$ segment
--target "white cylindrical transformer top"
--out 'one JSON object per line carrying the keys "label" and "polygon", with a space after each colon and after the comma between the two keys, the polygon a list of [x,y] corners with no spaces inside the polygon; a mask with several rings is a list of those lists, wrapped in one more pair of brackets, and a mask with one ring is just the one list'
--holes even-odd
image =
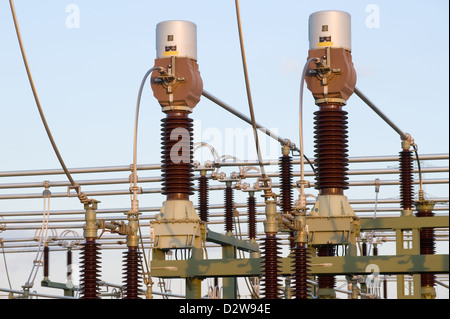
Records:
{"label": "white cylindrical transformer top", "polygon": [[188,21],[174,20],[169,21],[164,21],[157,24],[156,29],[156,44],[157,58],[162,58],[174,56],[181,57],[186,57],[197,60],[197,29],[196,24]]}
{"label": "white cylindrical transformer top", "polygon": [[325,47],[342,48],[351,51],[351,16],[347,12],[339,11],[319,11],[310,15],[309,20],[309,35],[310,49],[317,49]]}

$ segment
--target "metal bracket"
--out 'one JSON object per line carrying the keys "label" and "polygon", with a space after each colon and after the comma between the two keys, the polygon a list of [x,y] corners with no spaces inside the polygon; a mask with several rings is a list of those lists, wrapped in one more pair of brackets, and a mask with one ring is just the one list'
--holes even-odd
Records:
{"label": "metal bracket", "polygon": [[[272,188],[272,179],[268,177],[264,178],[260,177],[259,179],[258,177],[256,184],[255,183],[255,188],[258,190],[271,190]],[[268,186],[263,186],[266,185]]]}

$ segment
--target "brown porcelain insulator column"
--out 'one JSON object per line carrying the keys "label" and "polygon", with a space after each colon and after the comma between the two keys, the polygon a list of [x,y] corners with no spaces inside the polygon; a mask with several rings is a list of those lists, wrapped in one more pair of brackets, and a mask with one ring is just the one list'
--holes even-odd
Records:
{"label": "brown porcelain insulator column", "polygon": [[347,142],[347,112],[342,110],[342,104],[338,104],[326,103],[319,106],[320,110],[315,113],[315,149],[317,172],[316,188],[321,195],[344,195],[344,189],[348,189],[347,174],[348,159]]}
{"label": "brown porcelain insulator column", "polygon": [[407,145],[406,147],[405,145],[399,155],[400,169],[400,191],[401,207],[404,212],[411,212],[413,207],[413,168],[412,151],[409,150],[409,143],[402,143]]}
{"label": "brown porcelain insulator column", "polygon": [[199,185],[198,189],[199,197],[198,204],[199,202],[199,211],[200,219],[205,222],[208,222],[209,209],[208,204],[209,200],[208,191],[208,180],[206,176],[206,171],[201,171],[201,174],[199,180]]}
{"label": "brown porcelain insulator column", "polygon": [[[292,189],[293,175],[292,158],[290,155],[290,150],[289,146],[285,145],[282,148],[282,155],[279,159],[280,183],[280,203],[281,209],[284,214],[293,214],[293,187]],[[290,232],[290,248],[293,249],[295,245],[293,232]]]}
{"label": "brown porcelain insulator column", "polygon": [[[431,255],[435,254],[435,235],[434,228],[421,228],[420,231],[420,254],[425,255]],[[435,274],[429,273],[422,273],[421,276],[422,298],[435,298]],[[425,200],[421,200],[415,203],[417,211],[416,216],[419,217],[430,217],[434,216],[433,207],[434,209],[434,202]]]}
{"label": "brown porcelain insulator column", "polygon": [[308,299],[309,291],[309,285],[307,281],[307,278],[310,271],[310,258],[309,251],[307,247],[306,243],[296,243],[294,250],[292,263],[294,276],[294,285],[293,283],[294,290],[294,294],[295,299]]}
{"label": "brown porcelain insulator column", "polygon": [[279,239],[276,235],[276,233],[267,233],[262,248],[263,254],[262,258],[263,264],[262,270],[263,274],[262,283],[262,291],[265,299],[280,299],[281,295],[280,290],[281,283],[280,282],[279,277],[281,270],[281,252],[281,247],[279,243]]}
{"label": "brown porcelain insulator column", "polygon": [[44,278],[48,278],[49,276],[49,249],[48,244],[46,244],[44,245],[43,256],[43,274]]}
{"label": "brown porcelain insulator column", "polygon": [[256,239],[256,203],[255,199],[254,192],[249,192],[249,196],[247,200],[248,202],[248,207],[247,205],[248,213],[248,235],[250,240],[252,240]]}
{"label": "brown porcelain insulator column", "polygon": [[280,194],[280,203],[283,213],[288,214],[292,213],[292,204],[293,200],[292,197],[293,190],[292,192],[293,171],[292,162],[292,158],[289,154],[290,150],[289,147],[283,146],[283,155],[279,159],[280,181],[281,185]]}
{"label": "brown porcelain insulator column", "polygon": [[81,291],[81,295],[80,299],[99,299],[99,287],[98,282],[100,279],[100,245],[97,243],[95,238],[86,238],[85,242],[82,244],[81,255],[81,275],[80,286],[82,287]]}
{"label": "brown porcelain insulator column", "polygon": [[67,271],[66,275],[67,280],[71,282],[72,280],[72,266],[73,268],[72,261],[72,249],[70,248],[68,248],[67,253],[67,260],[66,265],[67,263]]}
{"label": "brown porcelain insulator column", "polygon": [[124,287],[123,295],[123,299],[140,299],[139,295],[139,291],[142,280],[141,254],[138,247],[130,246],[127,251],[123,252],[123,289]]}
{"label": "brown porcelain insulator column", "polygon": [[233,191],[232,187],[231,182],[226,182],[226,186],[224,195],[225,209],[225,221],[224,225],[226,234],[227,233],[233,231],[233,216],[234,210],[233,212],[234,205],[233,201],[234,201]]}
{"label": "brown porcelain insulator column", "polygon": [[161,138],[162,142],[162,176],[163,180],[162,187],[162,194],[167,196],[167,200],[189,200],[189,195],[193,195],[193,166],[192,162],[193,152],[193,124],[186,111],[166,111],[166,118],[162,120]]}

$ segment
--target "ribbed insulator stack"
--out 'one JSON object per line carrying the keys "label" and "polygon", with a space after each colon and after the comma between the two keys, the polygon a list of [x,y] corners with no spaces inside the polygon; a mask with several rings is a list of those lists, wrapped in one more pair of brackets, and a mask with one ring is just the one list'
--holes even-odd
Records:
{"label": "ribbed insulator stack", "polygon": [[232,183],[227,183],[225,191],[224,199],[225,201],[225,232],[232,232],[233,230],[233,205],[234,207],[233,190],[231,184]]}
{"label": "ribbed insulator stack", "polygon": [[[431,255],[435,254],[435,235],[434,228],[421,228],[420,231],[420,254],[425,255]],[[416,217],[430,217],[434,216],[434,212],[432,210],[433,205],[429,205],[427,208],[427,205],[417,205],[417,210]],[[421,273],[421,287],[433,287],[435,284],[435,275],[430,273]]]}
{"label": "ribbed insulator stack", "polygon": [[205,175],[201,175],[199,179],[199,192],[198,190],[199,196],[198,202],[199,204],[199,211],[200,219],[205,222],[208,222],[208,204],[209,200],[208,195],[208,180],[206,176]]}
{"label": "ribbed insulator stack", "polygon": [[315,147],[317,171],[316,189],[319,189],[321,194],[337,194],[342,195],[344,189],[348,189],[347,174],[348,169],[347,140],[347,112],[342,110],[342,105],[326,104],[322,104],[319,111],[315,112]]}
{"label": "ribbed insulator stack", "polygon": [[[318,275],[318,285],[319,289],[334,289],[335,285],[335,277],[332,275]],[[317,250],[317,255],[320,257],[330,256],[334,256],[335,254],[335,246],[333,245],[326,245],[319,247]]]}
{"label": "ribbed insulator stack", "polygon": [[70,247],[67,251],[67,274],[66,272],[67,278],[68,280],[72,280],[72,251]]}
{"label": "ribbed insulator stack", "polygon": [[293,285],[294,289],[293,296],[297,299],[307,299],[309,294],[309,285],[307,281],[310,270],[310,257],[308,249],[304,243],[297,243],[293,251],[292,258],[292,262],[294,277],[294,281]]}
{"label": "ribbed insulator stack", "polygon": [[192,162],[193,154],[193,120],[188,117],[188,113],[183,111],[167,111],[165,119],[162,119],[162,176],[163,180],[162,187],[162,194],[167,195],[167,199],[189,199],[189,195],[193,195],[193,166]]}
{"label": "ribbed insulator stack", "polygon": [[48,278],[49,276],[49,249],[48,245],[46,245],[44,246],[43,255],[43,260],[44,258],[43,267],[43,274],[44,278]]}
{"label": "ribbed insulator stack", "polygon": [[400,190],[401,206],[403,210],[411,210],[413,206],[413,169],[412,152],[404,149],[400,153]]}
{"label": "ribbed insulator stack", "polygon": [[123,252],[123,284],[124,290],[123,295],[124,295],[123,299],[140,299],[139,294],[139,289],[142,282],[142,277],[141,254],[137,247],[128,247],[128,251]]}
{"label": "ribbed insulator stack", "polygon": [[80,282],[81,290],[81,299],[99,299],[99,288],[98,281],[100,281],[100,255],[101,253],[99,248],[101,244],[97,244],[95,239],[90,238],[86,238],[86,242],[82,244],[81,255],[81,278]]}
{"label": "ribbed insulator stack", "polygon": [[275,234],[267,233],[263,245],[262,250],[263,254],[262,259],[262,283],[261,283],[264,299],[280,299],[281,283],[279,280],[279,275],[281,271],[281,258],[280,253],[281,247],[279,243],[279,239]]}
{"label": "ribbed insulator stack", "polygon": [[280,203],[282,210],[285,214],[292,212],[292,184],[293,178],[292,157],[288,155],[284,155],[279,158],[280,180],[281,185],[280,190]]}
{"label": "ribbed insulator stack", "polygon": [[[280,204],[283,214],[292,214],[292,206],[293,199],[292,201],[293,195],[292,186],[293,176],[292,157],[287,153],[280,157],[279,161],[280,179],[280,185],[281,183],[280,192]],[[295,245],[293,231],[290,234],[290,248],[293,249]]]}
{"label": "ribbed insulator stack", "polygon": [[255,239],[256,237],[256,202],[255,198],[253,194],[251,194],[248,198],[248,226],[248,231],[249,239]]}

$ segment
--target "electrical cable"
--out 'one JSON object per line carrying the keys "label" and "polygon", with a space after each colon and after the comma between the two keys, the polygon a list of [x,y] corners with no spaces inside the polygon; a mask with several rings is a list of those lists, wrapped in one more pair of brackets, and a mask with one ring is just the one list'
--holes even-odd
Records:
{"label": "electrical cable", "polygon": [[[162,72],[164,68],[158,67],[151,67],[145,74],[142,80],[139,88],[136,106],[135,122],[133,138],[133,150],[132,181],[132,185],[131,189],[132,191],[131,208],[131,212],[135,214],[137,217],[138,228],[139,232],[139,236],[142,249],[143,257],[144,262],[147,276],[150,276],[150,269],[147,260],[143,243],[143,239],[139,220],[137,194],[138,189],[137,184],[137,137],[138,127],[139,113],[142,95],[143,89],[146,81],[148,77],[153,71],[158,70]],[[141,262],[142,265],[142,259]]]}
{"label": "electrical cable", "polygon": [[161,72],[164,70],[160,67],[151,67],[145,74],[141,82],[138,94],[136,105],[135,124],[134,128],[133,149],[133,163],[132,167],[133,171],[132,176],[132,185],[133,183],[132,191],[133,189],[132,198],[132,211],[136,213],[138,208],[136,200],[137,194],[137,139],[138,125],[140,105],[142,96],[143,89],[146,81],[148,77],[153,71],[158,70]]}
{"label": "electrical cable", "polygon": [[[249,79],[246,60],[245,53],[241,22],[239,5],[239,1],[235,0],[236,14],[239,34],[241,53],[245,79],[249,108],[253,130],[254,137],[255,141],[258,160],[261,170],[262,178],[266,179],[267,178],[262,160],[261,154],[256,123],[251,94]],[[265,180],[264,183],[267,188],[267,181]]]}
{"label": "electrical cable", "polygon": [[18,40],[23,60],[26,70],[28,78],[33,94],[40,116],[53,149],[64,172],[73,187],[79,196],[80,200],[86,200],[83,193],[81,193],[79,185],[74,181],[69,171],[66,166],[60,153],[54,140],[42,109],[34,83],[28,63],[22,40],[20,31],[17,19],[14,5],[13,0],[9,0],[11,11]]}
{"label": "electrical cable", "polygon": [[299,128],[300,150],[300,208],[303,209],[306,207],[306,197],[304,193],[304,158],[303,135],[303,93],[304,85],[306,74],[309,64],[313,61],[320,61],[320,59],[316,57],[312,57],[307,60],[304,66],[300,82],[299,103]]}
{"label": "electrical cable", "polygon": [[420,186],[419,195],[419,200],[423,200],[424,198],[423,187],[422,172],[421,168],[420,159],[418,153],[418,149],[416,144],[414,143],[412,144],[416,157],[416,159],[419,172],[419,188]]}

